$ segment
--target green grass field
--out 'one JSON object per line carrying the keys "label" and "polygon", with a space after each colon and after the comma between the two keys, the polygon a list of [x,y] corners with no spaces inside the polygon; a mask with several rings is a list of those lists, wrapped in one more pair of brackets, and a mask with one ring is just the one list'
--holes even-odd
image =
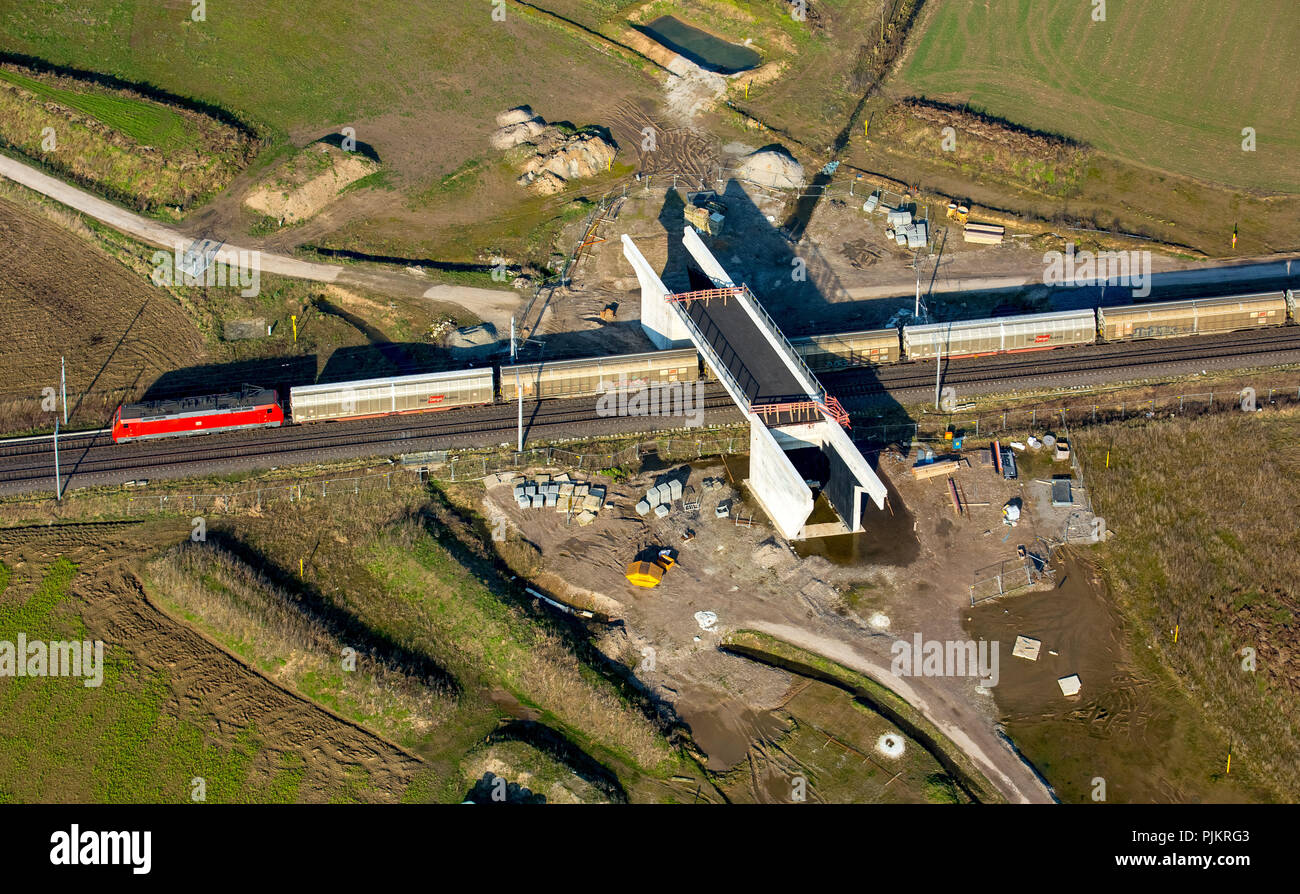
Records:
{"label": "green grass field", "polygon": [[[1207,719],[1224,731],[1234,752],[1233,776],[1266,780],[1284,800],[1294,800],[1300,792],[1300,773],[1293,748],[1300,728],[1295,696],[1300,692],[1300,662],[1295,647],[1300,618],[1296,581],[1300,571],[1300,542],[1295,523],[1300,495],[1292,484],[1300,470],[1293,445],[1300,436],[1300,419],[1290,410],[1255,414],[1228,412],[1204,417],[1086,428],[1073,439],[1083,454],[1094,504],[1116,536],[1100,550],[1101,564],[1123,610],[1133,620],[1136,631],[1203,709]],[[1232,461],[1224,462],[1224,445],[1231,445]]]}
{"label": "green grass field", "polygon": [[[1237,186],[1300,192],[1300,121],[1293,113],[1300,99],[1300,81],[1292,71],[1300,50],[1300,18],[1292,0],[1251,0],[1242,4],[1209,0],[1109,0],[1105,22],[1092,22],[1092,3],[1021,0],[940,0],[923,21],[896,85],[926,97],[971,104],[982,111],[1025,126],[1078,139],[1132,163]],[[1242,151],[1243,129],[1254,128],[1258,144],[1255,152]]]}
{"label": "green grass field", "polygon": [[[80,680],[54,677],[13,677],[0,680],[0,737],[7,743],[0,765],[0,803],[45,801],[146,802],[189,802],[188,780],[196,776],[206,779],[208,802],[295,800],[302,773],[298,767],[282,766],[264,783],[250,785],[249,770],[264,747],[253,728],[244,728],[230,742],[217,742],[199,721],[179,715],[167,703],[173,697],[164,676],[147,671],[129,659],[106,648],[102,687],[85,687]],[[13,643],[20,632],[34,639],[84,639],[85,630],[68,597],[68,588],[78,568],[61,558],[52,563],[29,598],[0,602],[0,638]],[[0,565],[0,594],[8,588],[12,573]]]}
{"label": "green grass field", "polygon": [[142,144],[168,150],[199,148],[202,142],[193,128],[188,125],[183,117],[165,106],[140,100],[91,91],[75,91],[57,87],[0,68],[0,78],[30,91],[43,99],[59,103],[96,119],[104,124],[121,132]]}
{"label": "green grass field", "polygon": [[[68,20],[66,6],[56,0],[34,0],[20,4],[0,4],[0,48],[152,84],[181,95],[215,103],[281,132],[317,134],[347,123],[357,127],[357,140],[372,143],[384,158],[397,151],[396,141],[444,173],[454,168],[465,145],[480,147],[496,112],[522,102],[534,102],[549,120],[577,119],[593,99],[579,87],[602,84],[616,91],[641,80],[619,61],[584,51],[562,31],[535,24],[512,8],[503,22],[493,21],[491,3],[434,2],[415,6],[396,0],[377,0],[361,9],[345,0],[323,0],[308,7],[290,0],[230,0],[208,10],[206,22],[189,21],[190,8],[119,0],[92,0],[83,6],[74,28]],[[411,171],[425,167],[421,160],[403,159],[398,170]],[[470,131],[464,134],[443,128],[451,118]]]}

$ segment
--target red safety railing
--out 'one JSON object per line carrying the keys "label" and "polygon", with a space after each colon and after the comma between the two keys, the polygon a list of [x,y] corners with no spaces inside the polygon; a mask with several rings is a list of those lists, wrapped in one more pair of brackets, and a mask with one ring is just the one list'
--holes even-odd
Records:
{"label": "red safety railing", "polygon": [[669,303],[689,303],[696,300],[708,300],[716,298],[724,299],[744,294],[748,291],[745,285],[731,287],[717,288],[678,293],[670,293],[664,297]]}
{"label": "red safety railing", "polygon": [[770,417],[774,415],[789,414],[792,420],[805,415],[826,416],[846,428],[851,427],[849,416],[837,399],[828,395],[824,401],[810,399],[806,400],[751,404],[750,408],[752,412],[763,417],[765,422],[770,423]]}
{"label": "red safety railing", "polygon": [[826,395],[824,405],[826,413],[839,424],[843,427],[847,428],[851,428],[850,419],[849,415],[837,399],[830,395]]}

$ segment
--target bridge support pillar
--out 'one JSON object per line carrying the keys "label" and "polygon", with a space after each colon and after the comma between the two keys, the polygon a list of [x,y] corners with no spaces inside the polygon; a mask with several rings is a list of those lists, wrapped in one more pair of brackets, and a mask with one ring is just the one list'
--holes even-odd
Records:
{"label": "bridge support pillar", "polygon": [[661,280],[627,234],[622,234],[623,253],[632,265],[637,277],[641,292],[640,322],[644,331],[658,349],[663,349],[689,346],[693,343],[689,333],[677,314],[666,299],[668,292]]}

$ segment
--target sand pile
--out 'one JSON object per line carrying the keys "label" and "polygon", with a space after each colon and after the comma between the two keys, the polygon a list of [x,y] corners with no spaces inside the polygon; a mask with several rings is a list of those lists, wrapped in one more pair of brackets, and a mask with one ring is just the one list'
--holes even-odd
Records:
{"label": "sand pile", "polygon": [[741,159],[733,174],[740,179],[752,181],[762,186],[777,189],[792,189],[802,187],[805,177],[803,167],[784,147],[773,145],[760,149]]}

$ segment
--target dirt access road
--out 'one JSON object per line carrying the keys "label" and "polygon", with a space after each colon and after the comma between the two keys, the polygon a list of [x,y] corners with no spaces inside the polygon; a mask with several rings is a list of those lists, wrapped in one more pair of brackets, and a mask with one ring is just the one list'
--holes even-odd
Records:
{"label": "dirt access road", "polygon": [[742,624],[823,656],[870,677],[893,691],[934,724],[984,772],[994,786],[1012,803],[1051,803],[1055,800],[1033,771],[990,731],[988,722],[972,707],[936,687],[926,685],[926,679],[921,677],[902,678],[892,672],[887,661],[865,655],[845,642],[795,626],[756,620]]}
{"label": "dirt access road", "polygon": [[[380,293],[455,303],[501,329],[523,302],[515,290],[501,290],[445,284],[432,285],[421,277],[403,272],[354,269],[342,266],[310,262],[283,255],[260,252],[260,271],[293,278],[358,287]],[[176,229],[128,211],[11,158],[0,156],[0,175],[89,216],[125,234],[157,247],[173,250],[179,245],[189,246],[194,240]],[[218,253],[215,260],[236,265],[242,248],[226,243]]]}

